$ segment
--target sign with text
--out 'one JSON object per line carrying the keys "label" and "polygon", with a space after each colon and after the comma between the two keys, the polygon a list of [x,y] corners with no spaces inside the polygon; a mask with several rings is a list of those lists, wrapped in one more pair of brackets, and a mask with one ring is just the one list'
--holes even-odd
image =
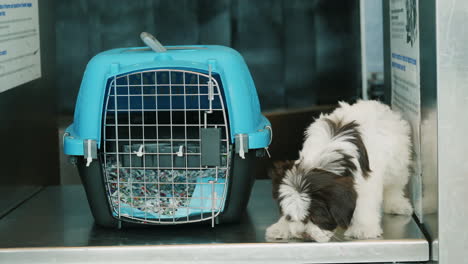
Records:
{"label": "sign with text", "polygon": [[11,0],[0,0],[0,92],[2,92],[41,77],[40,51],[38,1],[36,0],[23,1]]}
{"label": "sign with text", "polygon": [[400,111],[409,122],[412,130],[412,141],[414,149],[414,174],[410,182],[411,196],[415,211],[418,217],[422,220],[422,205],[421,201],[422,187],[420,156],[420,130],[421,112],[420,83],[420,62],[419,57],[420,53],[419,38],[419,33],[418,0],[390,0],[390,41],[391,59],[392,107],[395,111]]}

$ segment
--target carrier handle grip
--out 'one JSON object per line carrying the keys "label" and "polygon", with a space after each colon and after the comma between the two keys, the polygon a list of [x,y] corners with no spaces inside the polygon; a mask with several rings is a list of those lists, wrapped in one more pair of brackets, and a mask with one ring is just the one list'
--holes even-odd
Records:
{"label": "carrier handle grip", "polygon": [[158,53],[167,51],[165,47],[151,34],[146,32],[142,32],[140,35],[141,40],[149,47],[154,51]]}

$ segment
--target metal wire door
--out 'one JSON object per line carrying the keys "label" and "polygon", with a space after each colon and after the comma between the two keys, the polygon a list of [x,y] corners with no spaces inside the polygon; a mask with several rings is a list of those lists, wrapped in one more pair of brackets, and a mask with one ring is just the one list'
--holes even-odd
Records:
{"label": "metal wire door", "polygon": [[231,151],[226,110],[221,87],[211,71],[207,74],[187,70],[159,69],[116,76],[109,82],[104,112],[103,141],[103,155],[105,180],[110,206],[115,217],[128,221],[158,224],[172,224],[201,221],[215,218],[223,209],[226,195],[231,156]]}

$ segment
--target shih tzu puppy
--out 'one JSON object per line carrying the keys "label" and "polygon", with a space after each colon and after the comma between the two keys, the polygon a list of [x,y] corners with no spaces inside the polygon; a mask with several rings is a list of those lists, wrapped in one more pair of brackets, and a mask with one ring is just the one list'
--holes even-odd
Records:
{"label": "shih tzu puppy", "polygon": [[273,196],[278,202],[281,213],[279,221],[266,229],[266,237],[268,241],[293,238],[310,239],[320,242],[328,242],[334,234],[334,230],[338,227],[346,228],[345,236],[353,238],[366,239],[379,237],[382,233],[381,222],[381,211],[392,214],[412,215],[412,207],[404,192],[410,174],[411,152],[410,129],[409,124],[398,114],[385,105],[376,101],[359,101],[353,105],[340,102],[340,107],[330,114],[322,115],[306,129],[304,144],[297,161],[277,163],[274,170],[270,172],[273,184]]}

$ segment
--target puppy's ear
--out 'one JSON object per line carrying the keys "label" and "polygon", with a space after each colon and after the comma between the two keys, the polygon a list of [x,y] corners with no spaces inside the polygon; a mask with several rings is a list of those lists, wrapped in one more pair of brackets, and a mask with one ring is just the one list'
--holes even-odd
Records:
{"label": "puppy's ear", "polygon": [[356,204],[357,194],[354,188],[354,183],[352,177],[338,177],[334,179],[335,183],[331,188],[331,191],[328,205],[330,213],[333,218],[338,225],[345,228],[349,226],[355,210]]}
{"label": "puppy's ear", "polygon": [[278,198],[279,185],[281,184],[283,178],[284,178],[286,171],[292,168],[294,164],[294,160],[288,160],[284,161],[277,161],[273,163],[273,167],[269,169],[268,174],[268,176],[272,179],[273,191],[273,198],[276,199]]}
{"label": "puppy's ear", "polygon": [[[318,199],[311,200],[311,204],[309,208],[309,217],[312,222],[320,228],[322,229],[329,230],[334,230],[337,226],[336,220],[334,219],[329,210],[327,205],[324,200],[320,200],[323,198],[318,197]],[[310,219],[306,219],[306,221],[308,220]]]}

